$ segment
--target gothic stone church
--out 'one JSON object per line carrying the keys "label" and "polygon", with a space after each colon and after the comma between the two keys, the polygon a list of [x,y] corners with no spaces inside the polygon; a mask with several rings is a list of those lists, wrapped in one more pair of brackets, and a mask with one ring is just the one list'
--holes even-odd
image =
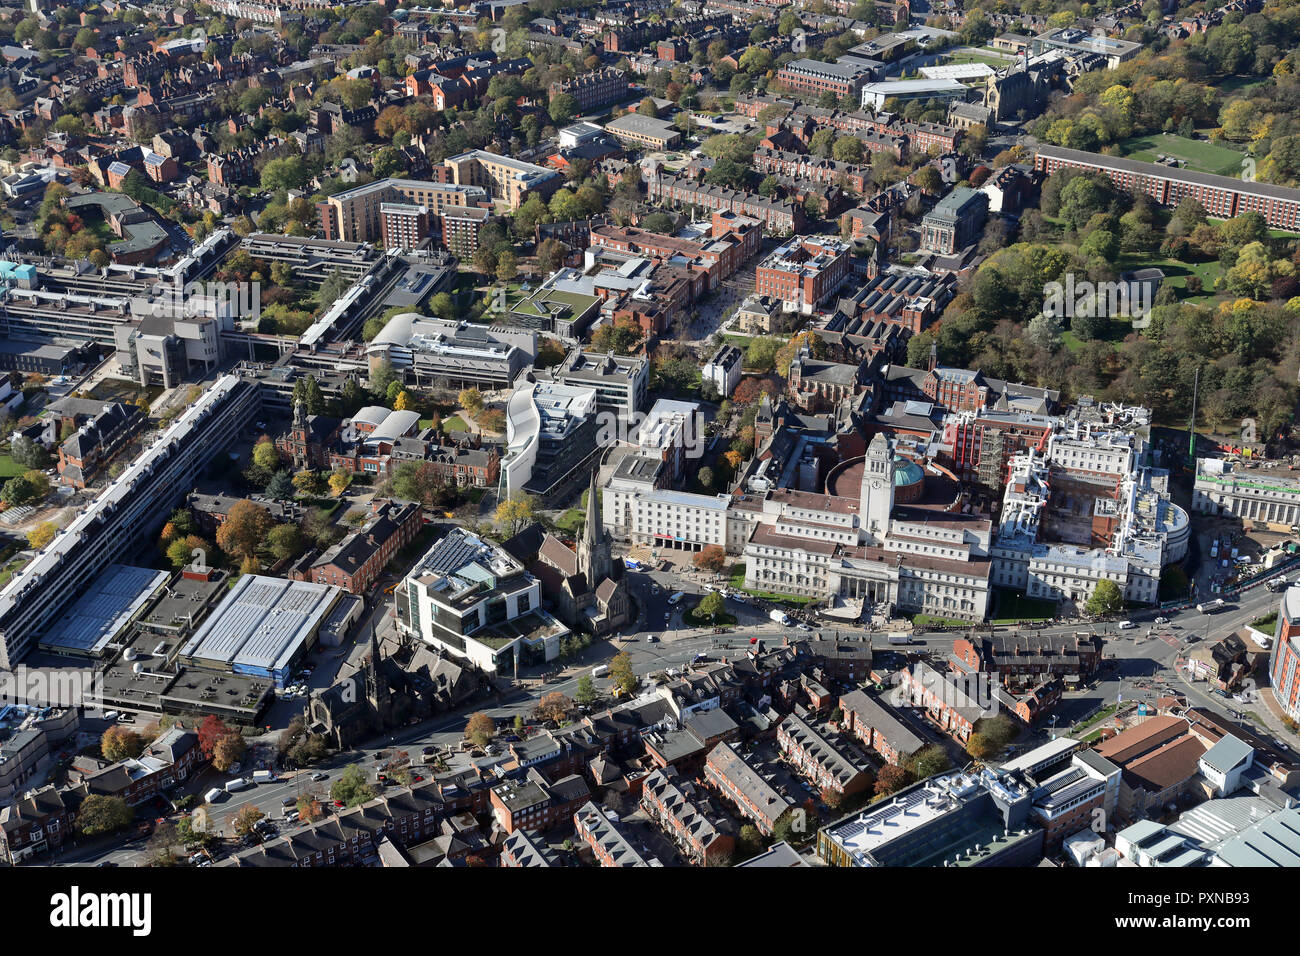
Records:
{"label": "gothic stone church", "polygon": [[623,563],[612,559],[610,537],[601,524],[600,493],[593,473],[588,494],[588,505],[584,524],[574,548],[570,548],[565,542],[535,525],[513,538],[504,547],[521,560],[541,583],[544,596],[551,604],[555,615],[571,629],[586,631],[599,636],[618,629],[629,620],[631,607],[623,574]]}

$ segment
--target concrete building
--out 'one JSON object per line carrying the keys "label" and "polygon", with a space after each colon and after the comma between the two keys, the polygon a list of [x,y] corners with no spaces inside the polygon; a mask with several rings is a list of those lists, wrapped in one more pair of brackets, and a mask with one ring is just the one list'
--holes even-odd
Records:
{"label": "concrete building", "polygon": [[121,561],[150,540],[171,509],[189,492],[209,463],[243,433],[261,410],[258,388],[229,374],[217,380],[146,449],[31,562],[0,590],[0,668],[11,668],[26,655],[45,628],[111,564]]}
{"label": "concrete building", "polygon": [[413,312],[395,315],[365,347],[371,372],[387,361],[412,384],[424,387],[502,389],[510,387],[520,373],[531,365],[536,354],[536,334],[533,330],[481,325],[427,317]]}
{"label": "concrete building", "polygon": [[458,528],[436,542],[398,586],[396,596],[398,629],[407,635],[471,663],[485,672],[508,671],[521,658],[538,662],[553,660],[559,656],[561,638],[569,631],[543,610],[539,583],[522,564],[501,547]]}
{"label": "concrete building", "polygon": [[502,469],[507,497],[524,492],[549,497],[562,486],[575,485],[575,477],[598,450],[596,438],[596,391],[592,388],[551,382],[531,383],[516,386],[507,405],[507,453]]}
{"label": "concrete building", "polygon": [[1043,855],[1043,833],[1030,820],[1031,797],[1029,787],[1014,778],[986,769],[975,775],[956,773],[928,778],[868,808],[822,827],[817,837],[817,854],[828,866],[843,867],[1033,866]]}

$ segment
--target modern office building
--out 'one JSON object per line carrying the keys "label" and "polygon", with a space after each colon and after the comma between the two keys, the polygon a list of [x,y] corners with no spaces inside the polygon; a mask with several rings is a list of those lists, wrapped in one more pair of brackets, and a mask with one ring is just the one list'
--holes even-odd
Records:
{"label": "modern office building", "polygon": [[596,439],[597,394],[594,388],[550,382],[517,384],[507,406],[507,456],[501,467],[507,497],[524,492],[549,497],[581,477],[582,467],[599,451]]}
{"label": "modern office building", "polygon": [[603,354],[575,349],[567,354],[565,360],[549,372],[552,379],[566,385],[594,388],[596,392],[598,408],[614,411],[621,416],[628,416],[644,407],[647,397],[649,378],[649,361],[643,356],[622,356],[611,353]]}
{"label": "modern office building", "polygon": [[870,807],[823,827],[818,833],[817,854],[827,865],[840,867],[1001,866],[1032,865],[1041,859],[1044,833],[1030,822],[1031,789],[1011,777],[986,769],[976,775],[957,773],[928,778]]}
{"label": "modern office building", "polygon": [[500,546],[456,527],[432,546],[395,590],[398,630],[455,657],[466,660],[485,672],[508,671],[521,661],[551,661],[559,656],[561,639],[569,630],[541,609],[542,598],[538,579],[529,574],[522,564]]}
{"label": "modern office building", "polygon": [[536,354],[536,334],[533,330],[481,325],[427,317],[411,312],[394,316],[365,348],[372,373],[387,361],[413,384],[426,387],[498,389],[509,388],[521,372],[531,366]]}

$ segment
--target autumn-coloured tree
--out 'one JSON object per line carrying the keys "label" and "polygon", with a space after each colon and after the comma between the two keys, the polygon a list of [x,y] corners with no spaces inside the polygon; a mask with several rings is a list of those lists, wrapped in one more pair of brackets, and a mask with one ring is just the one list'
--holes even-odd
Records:
{"label": "autumn-coloured tree", "polygon": [[30,547],[35,550],[40,550],[44,548],[52,541],[59,531],[59,525],[52,521],[44,521],[27,533],[27,540]]}
{"label": "autumn-coloured tree", "polygon": [[876,780],[874,790],[877,795],[889,795],[894,793],[911,783],[913,779],[911,773],[901,766],[887,765],[880,770]]}
{"label": "autumn-coloured tree", "polygon": [[241,735],[232,732],[216,741],[212,759],[213,766],[224,773],[241,761],[246,751],[246,745]]}
{"label": "autumn-coloured tree", "polygon": [[536,707],[535,712],[538,718],[544,720],[553,720],[557,722],[563,721],[573,706],[573,701],[560,691],[554,691],[543,696]]}
{"label": "autumn-coloured tree", "polygon": [[269,511],[247,499],[235,503],[216,532],[217,545],[226,553],[242,557],[253,556],[262,545],[274,523]]}
{"label": "autumn-coloured tree", "polygon": [[495,725],[493,719],[484,712],[477,712],[469,718],[466,727],[465,736],[478,746],[483,747],[490,743],[495,733]]}
{"label": "autumn-coloured tree", "polygon": [[735,405],[748,405],[757,401],[762,393],[762,389],[758,379],[750,377],[744,377],[737,385],[732,395],[732,400]]}
{"label": "autumn-coloured tree", "polygon": [[280,466],[281,458],[279,451],[269,437],[264,436],[253,448],[253,463],[268,472],[272,472]]}
{"label": "autumn-coloured tree", "polygon": [[265,814],[255,806],[249,804],[242,807],[231,816],[231,825],[236,835],[243,837],[250,833]]}
{"label": "autumn-coloured tree", "polygon": [[352,480],[351,475],[341,470],[336,469],[330,475],[328,482],[330,490],[336,497],[342,495],[350,485]]}
{"label": "autumn-coloured tree", "polygon": [[715,573],[721,571],[726,561],[725,550],[720,546],[710,544],[694,555],[693,562],[697,568]]}
{"label": "autumn-coloured tree", "polygon": [[297,807],[300,821],[306,823],[322,819],[325,815],[324,807],[317,797],[309,795],[304,795],[298,799]]}
{"label": "autumn-coloured tree", "polygon": [[620,652],[610,663],[610,676],[619,692],[627,694],[631,694],[639,684],[639,680],[633,669],[631,656],[625,652]]}
{"label": "autumn-coloured tree", "polygon": [[533,519],[535,511],[533,498],[525,494],[512,496],[499,503],[495,511],[495,521],[504,528],[508,536],[514,536]]}
{"label": "autumn-coloured tree", "polygon": [[115,725],[108,728],[101,737],[100,746],[102,755],[108,760],[115,761],[138,758],[144,749],[146,742],[142,735],[128,728]]}
{"label": "autumn-coloured tree", "polygon": [[218,717],[214,715],[209,715],[202,722],[196,730],[200,751],[206,759],[212,759],[216,744],[222,738],[235,732]]}

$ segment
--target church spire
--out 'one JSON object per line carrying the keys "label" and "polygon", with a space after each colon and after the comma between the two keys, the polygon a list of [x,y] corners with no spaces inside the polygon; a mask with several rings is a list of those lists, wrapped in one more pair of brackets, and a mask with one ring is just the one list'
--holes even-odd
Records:
{"label": "church spire", "polygon": [[599,464],[591,474],[588,496],[584,533],[584,538],[588,543],[593,544],[598,541],[602,531],[599,490],[597,486],[597,476],[599,469]]}

